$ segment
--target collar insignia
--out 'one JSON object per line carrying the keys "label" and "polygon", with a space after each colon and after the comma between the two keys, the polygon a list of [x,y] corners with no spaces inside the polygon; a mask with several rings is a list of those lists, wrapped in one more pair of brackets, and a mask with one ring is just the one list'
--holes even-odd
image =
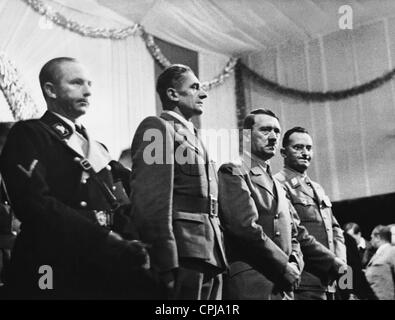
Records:
{"label": "collar insignia", "polygon": [[290,182],[291,182],[292,187],[295,188],[299,185],[299,182],[297,178],[295,177],[293,177]]}
{"label": "collar insignia", "polygon": [[65,138],[70,135],[70,131],[61,123],[56,123],[51,127],[63,138]]}

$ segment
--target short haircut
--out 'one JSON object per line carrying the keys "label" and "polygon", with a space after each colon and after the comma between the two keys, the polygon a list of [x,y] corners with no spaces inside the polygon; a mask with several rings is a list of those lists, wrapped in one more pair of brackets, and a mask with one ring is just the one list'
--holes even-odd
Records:
{"label": "short haircut", "polygon": [[285,132],[284,137],[283,135],[282,146],[284,149],[289,143],[290,137],[293,133],[297,132],[298,133],[304,133],[309,134],[309,132],[305,128],[297,126],[298,127],[294,127]]}
{"label": "short haircut", "polygon": [[173,64],[166,68],[159,76],[157,80],[156,90],[159,95],[164,110],[169,109],[168,103],[170,102],[167,93],[167,89],[174,88],[178,87],[185,73],[189,72],[193,72],[190,67],[180,64]]}
{"label": "short haircut", "polygon": [[383,240],[391,243],[391,236],[392,238],[391,228],[388,226],[379,225],[375,227],[372,232],[372,235],[377,236]]}
{"label": "short haircut", "polygon": [[271,110],[267,109],[259,108],[260,109],[256,109],[250,112],[244,120],[243,128],[251,130],[253,126],[255,123],[255,115],[262,114],[270,116],[276,118],[278,121],[279,119]]}
{"label": "short haircut", "polygon": [[49,60],[41,69],[39,75],[40,86],[43,94],[46,99],[46,94],[44,90],[44,84],[47,82],[56,83],[58,79],[57,78],[57,74],[58,66],[63,63],[66,62],[77,62],[77,60],[73,58],[69,57],[60,57]]}
{"label": "short haircut", "polygon": [[361,233],[360,226],[357,224],[353,222],[348,222],[350,223],[345,224],[344,228],[343,228],[345,232],[349,232],[350,230],[355,234]]}

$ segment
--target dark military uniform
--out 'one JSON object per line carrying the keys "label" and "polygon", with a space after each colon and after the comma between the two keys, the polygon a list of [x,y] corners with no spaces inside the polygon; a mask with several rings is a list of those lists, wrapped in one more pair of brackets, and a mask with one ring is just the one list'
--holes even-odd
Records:
{"label": "dark military uniform", "polygon": [[[275,175],[275,176],[285,188],[292,203],[300,217],[301,223],[315,239],[329,249],[338,257],[346,262],[346,250],[344,242],[343,232],[333,214],[331,209],[332,205],[328,197],[321,186],[317,183],[313,182],[309,180],[310,186],[305,182],[300,174],[285,167],[284,169]],[[299,291],[314,291],[318,293],[335,292],[335,287],[322,284],[319,278],[312,274],[305,271],[302,275],[302,279]]]}
{"label": "dark military uniform", "polygon": [[[58,298],[107,298],[112,297],[151,298],[158,293],[150,276],[139,264],[140,252],[133,255],[126,241],[112,241],[108,236],[110,229],[98,224],[97,213],[101,211],[108,224],[121,210],[113,210],[125,203],[119,195],[126,194],[122,187],[128,185],[129,171],[116,162],[111,160],[106,149],[100,144],[88,138],[89,146],[87,157],[82,154],[75,143],[75,129],[53,113],[47,111],[41,119],[17,122],[10,132],[0,160],[0,168],[6,183],[15,213],[22,223],[20,233],[16,241],[11,263],[10,277],[8,283],[12,293],[19,297]],[[40,279],[39,268],[44,265],[51,266],[53,273],[53,290],[41,290],[38,284]]]}

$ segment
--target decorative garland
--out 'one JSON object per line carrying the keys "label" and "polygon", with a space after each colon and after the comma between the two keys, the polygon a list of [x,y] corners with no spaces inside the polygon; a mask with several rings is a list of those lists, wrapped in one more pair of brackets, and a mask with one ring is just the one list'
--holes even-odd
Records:
{"label": "decorative garland", "polygon": [[[21,0],[23,1],[36,11],[54,23],[68,30],[86,37],[110,39],[115,40],[122,40],[132,36],[140,35],[143,39],[151,55],[159,64],[163,69],[172,64],[163,54],[155,42],[153,36],[145,31],[144,27],[138,24],[124,28],[117,29],[99,28],[95,28],[81,24],[73,20],[67,18],[58,12],[54,12],[52,8],[46,5],[41,0]],[[203,82],[203,87],[207,90],[209,90],[224,83],[225,80],[233,73],[237,60],[231,57],[220,74],[210,81]]]}
{"label": "decorative garland", "polygon": [[202,85],[205,90],[210,90],[213,88],[223,84],[225,81],[234,71],[238,61],[238,58],[235,58],[231,57],[228,61],[227,63],[220,74],[212,80],[210,81],[203,82]]}
{"label": "decorative garland", "polygon": [[83,36],[95,38],[113,39],[118,40],[124,39],[130,36],[134,36],[139,28],[138,24],[124,28],[117,29],[109,28],[95,28],[81,24],[73,20],[67,18],[61,14],[52,10],[52,8],[44,4],[39,0],[21,0],[28,4],[32,8],[40,14],[44,16],[49,20],[58,25],[73,32],[77,33]]}
{"label": "decorative garland", "polygon": [[159,64],[163,69],[171,65],[171,63],[164,55],[157,44],[155,43],[154,38],[151,34],[147,33],[144,28],[140,25],[141,36],[145,42],[146,46],[149,51],[151,55]]}
{"label": "decorative garland", "polygon": [[26,91],[23,84],[21,83],[19,74],[17,70],[10,60],[6,57],[5,53],[0,53],[0,88],[4,95],[10,107],[13,116],[15,120],[19,120],[28,119],[37,116],[39,111],[36,105],[30,95]]}
{"label": "decorative garland", "polygon": [[[391,80],[395,75],[395,68],[385,73],[381,76],[361,85],[355,86],[351,88],[343,90],[322,92],[320,91],[307,91],[286,87],[272,81],[258,74],[240,61],[239,63],[240,67],[245,75],[264,87],[279,94],[306,101],[313,102],[337,101],[345,99],[368,92],[369,92],[382,86]],[[238,76],[243,77],[240,73]]]}

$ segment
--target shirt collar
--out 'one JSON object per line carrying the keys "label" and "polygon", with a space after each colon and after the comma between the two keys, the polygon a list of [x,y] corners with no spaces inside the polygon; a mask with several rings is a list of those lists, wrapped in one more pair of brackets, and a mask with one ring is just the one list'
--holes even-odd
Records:
{"label": "shirt collar", "polygon": [[388,246],[392,246],[391,245],[390,243],[385,243],[383,244],[377,249],[376,254],[380,254],[380,252],[384,251]]}
{"label": "shirt collar", "polygon": [[195,134],[194,130],[194,126],[192,122],[187,120],[179,114],[174,111],[170,110],[164,110],[163,112],[168,114],[172,116],[181,122],[191,133]]}
{"label": "shirt collar", "polygon": [[71,120],[55,112],[51,111],[49,111],[58,117],[67,124],[74,130],[75,130],[75,126],[77,125],[81,126],[80,125],[77,121],[75,122],[74,122]]}
{"label": "shirt collar", "polygon": [[287,166],[284,166],[284,170],[286,173],[290,173],[303,179],[304,179],[308,176],[307,175],[306,173],[301,173]]}
{"label": "shirt collar", "polygon": [[270,163],[269,160],[264,161],[255,155],[249,152],[245,151],[244,150],[244,154],[248,157],[256,162],[259,166],[260,167],[266,172],[267,172],[267,168],[270,167]]}

